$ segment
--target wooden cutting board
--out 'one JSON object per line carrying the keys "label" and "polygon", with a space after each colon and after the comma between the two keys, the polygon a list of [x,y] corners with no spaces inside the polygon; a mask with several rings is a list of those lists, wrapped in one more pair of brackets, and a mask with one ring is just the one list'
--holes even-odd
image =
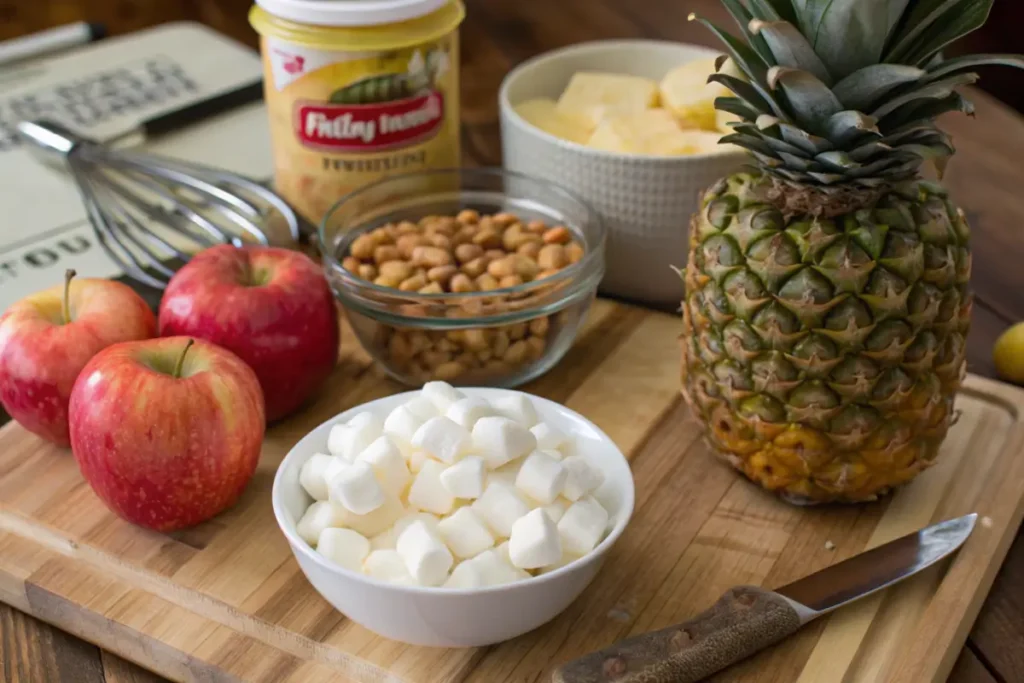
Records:
{"label": "wooden cutting board", "polygon": [[346,327],[343,359],[322,396],[307,411],[269,432],[260,467],[241,502],[219,518],[189,532],[167,535],[138,530],[108,513],[79,475],[70,453],[50,447],[12,423],[0,431],[0,600],[174,679],[212,681],[404,683],[546,681],[555,665],[629,635],[682,621],[710,605],[726,587],[743,583],[775,587],[935,521],[977,510],[983,520],[955,560],[817,622],[777,647],[715,678],[722,681],[875,682],[923,683],[945,679],[1024,514],[1024,391],[969,375],[958,404],[961,414],[936,465],[889,499],[865,506],[793,507],[757,489],[711,457],[679,396],[677,318],[598,300],[574,348],[558,367],[526,388],[578,410],[601,426],[630,457],[637,486],[636,515],[597,578],[578,600],[550,624],[506,644],[480,649],[450,650],[409,647],[375,636],[335,611],[308,586],[273,519],[269,493],[275,468],[290,446],[318,423],[356,404],[402,389],[374,368]]}

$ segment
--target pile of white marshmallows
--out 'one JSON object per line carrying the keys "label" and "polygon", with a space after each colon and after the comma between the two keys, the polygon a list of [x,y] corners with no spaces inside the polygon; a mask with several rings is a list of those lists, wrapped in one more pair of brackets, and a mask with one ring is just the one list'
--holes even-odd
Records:
{"label": "pile of white marshmallows", "polygon": [[391,583],[469,589],[504,584],[558,568],[592,551],[604,536],[610,519],[607,510],[590,494],[604,482],[603,473],[576,452],[573,438],[539,420],[530,398],[515,392],[490,401],[468,397],[444,382],[429,382],[417,396],[383,418],[366,411],[331,429],[325,454],[313,454],[300,471],[300,483],[314,500],[298,523],[296,532],[323,556],[341,566]]}

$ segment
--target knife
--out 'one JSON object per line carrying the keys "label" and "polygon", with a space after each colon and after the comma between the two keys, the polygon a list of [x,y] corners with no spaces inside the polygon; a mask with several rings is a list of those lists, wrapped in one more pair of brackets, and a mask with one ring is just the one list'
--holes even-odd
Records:
{"label": "knife", "polygon": [[842,606],[886,588],[925,569],[953,553],[966,541],[974,527],[977,515],[972,514],[939,523],[872,549],[773,591],[753,586],[741,586],[730,589],[708,610],[685,623],[630,638],[566,664],[553,674],[553,683],[694,683],[790,636],[805,624]]}

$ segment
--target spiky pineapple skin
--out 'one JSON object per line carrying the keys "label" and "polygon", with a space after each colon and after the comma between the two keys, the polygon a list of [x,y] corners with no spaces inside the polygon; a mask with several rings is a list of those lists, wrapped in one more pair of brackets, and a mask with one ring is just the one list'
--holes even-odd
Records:
{"label": "spiky pineapple skin", "polygon": [[953,402],[963,377],[971,306],[969,229],[964,216],[939,185],[918,180],[895,187],[872,207],[824,220],[802,215],[787,218],[765,199],[768,177],[742,172],[719,181],[706,192],[691,225],[683,307],[683,393],[717,454],[753,481],[795,503],[867,502],[906,482],[933,463],[954,416]]}

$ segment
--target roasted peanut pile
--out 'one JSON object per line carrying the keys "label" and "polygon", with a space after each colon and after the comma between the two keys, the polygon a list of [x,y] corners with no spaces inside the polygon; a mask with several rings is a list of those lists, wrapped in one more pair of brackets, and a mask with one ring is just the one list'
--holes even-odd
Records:
{"label": "roasted peanut pile", "polygon": [[408,221],[385,225],[358,237],[351,245],[350,253],[342,262],[344,268],[376,284],[411,292],[428,293],[488,291],[514,286],[546,277],[582,258],[584,250],[565,226],[549,226],[539,219],[523,223],[515,215],[508,213],[481,216],[475,210],[464,210],[455,217],[428,216],[415,223]]}
{"label": "roasted peanut pile", "polygon": [[[427,216],[416,222],[406,221],[384,225],[355,238],[342,267],[364,279],[402,291],[429,294],[487,292],[542,279],[583,258],[584,250],[566,226],[550,226],[540,219],[524,222],[510,212],[482,216],[476,211],[467,209],[454,216]],[[395,371],[420,382],[435,379],[486,382],[488,378],[504,377],[543,357],[550,336],[557,332],[557,319],[542,315],[527,322],[498,326],[441,331],[378,325],[372,351]]]}

